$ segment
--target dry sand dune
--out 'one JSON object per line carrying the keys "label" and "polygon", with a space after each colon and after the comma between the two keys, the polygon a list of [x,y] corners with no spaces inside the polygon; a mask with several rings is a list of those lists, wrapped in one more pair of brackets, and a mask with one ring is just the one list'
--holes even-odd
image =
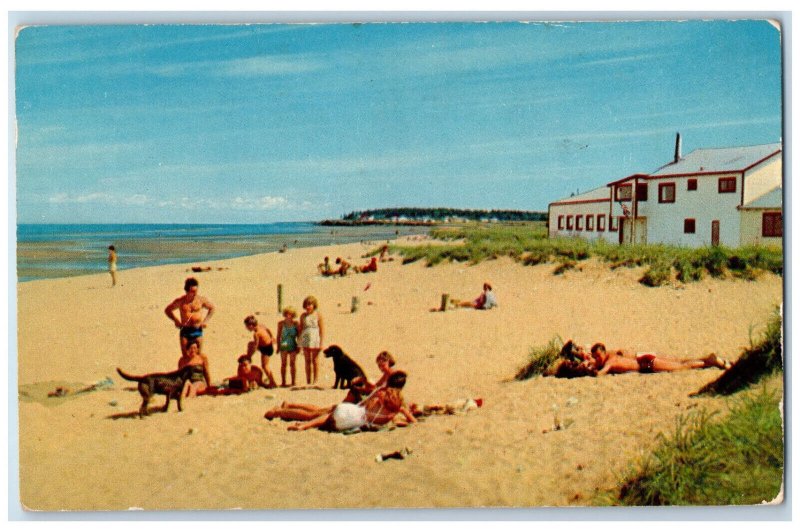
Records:
{"label": "dry sand dune", "polygon": [[[356,244],[327,248],[310,248],[208,263],[214,270],[197,274],[201,292],[218,306],[204,337],[214,382],[232,374],[249,338],[241,320],[253,312],[275,332],[277,321],[276,284],[283,284],[284,303],[299,307],[305,295],[316,295],[326,324],[325,344],[338,343],[375,378],[375,354],[387,348],[410,375],[404,394],[408,402],[435,403],[470,397],[484,398],[484,408],[457,416],[432,416],[409,428],[344,436],[316,431],[289,433],[285,422],[263,420],[264,411],[284,400],[331,405],[344,395],[329,388],[334,378],[329,359],[322,359],[321,390],[260,390],[240,396],[198,398],[187,402],[184,412],[156,413],[141,421],[135,415],[141,400],[114,371],[118,366],[134,373],[173,369],[179,356],[177,331],[162,313],[167,303],[181,294],[188,265],[171,265],[120,272],[120,285],[110,290],[107,275],[29,282],[18,287],[19,385],[33,395],[63,383],[91,383],[110,376],[115,387],[65,398],[19,401],[21,499],[26,508],[42,510],[350,508],[383,507],[563,506],[589,504],[595,489],[613,486],[617,474],[638,456],[653,448],[656,433],[672,429],[676,416],[696,408],[725,408],[723,399],[687,397],[720,373],[717,369],[668,374],[575,379],[536,378],[523,382],[509,380],[526,361],[530,347],[547,343],[554,336],[685,357],[715,352],[733,358],[762,329],[774,307],[782,302],[782,278],[767,274],[755,282],[709,280],[680,287],[645,288],[637,282],[642,270],[613,270],[592,261],[562,276],[552,276],[553,264],[526,268],[503,258],[473,266],[382,263],[377,273],[322,279],[315,271],[323,256],[344,256],[359,265],[370,246]],[[431,312],[444,292],[461,299],[477,297],[484,280],[493,283],[501,306],[495,310]],[[414,453],[404,461],[375,462],[375,454],[408,448]],[[567,430],[543,433],[553,422],[555,404]],[[359,297],[360,310],[350,314],[351,297]]]}

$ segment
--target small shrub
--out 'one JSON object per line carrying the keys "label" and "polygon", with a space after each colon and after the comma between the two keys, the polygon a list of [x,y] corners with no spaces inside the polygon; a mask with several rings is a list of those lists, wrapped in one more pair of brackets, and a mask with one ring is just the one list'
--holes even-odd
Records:
{"label": "small shrub", "polygon": [[650,266],[639,282],[645,286],[654,287],[666,285],[670,282],[671,270],[669,264],[662,262],[658,262]]}
{"label": "small shrub", "polygon": [[704,267],[712,277],[721,277],[725,272],[725,266],[727,263],[727,256],[724,250],[718,246],[712,246],[712,247],[701,250],[698,257],[700,265]]}
{"label": "small shrub", "polygon": [[553,371],[559,359],[561,349],[564,343],[560,336],[555,336],[549,343],[544,346],[536,348],[531,348],[529,355],[529,362],[516,373],[515,380],[526,380],[538,375],[544,375]]}
{"label": "small shrub", "polygon": [[577,263],[573,260],[566,260],[562,259],[560,265],[553,271],[553,275],[561,275],[567,271],[575,268]]}

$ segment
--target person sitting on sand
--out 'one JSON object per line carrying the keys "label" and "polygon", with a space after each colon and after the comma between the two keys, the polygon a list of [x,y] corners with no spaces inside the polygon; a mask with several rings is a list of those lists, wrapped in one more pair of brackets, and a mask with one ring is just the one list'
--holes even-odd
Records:
{"label": "person sitting on sand", "polygon": [[202,394],[211,383],[207,356],[200,353],[199,343],[195,339],[191,339],[188,344],[186,354],[181,357],[178,362],[178,370],[190,365],[193,370],[189,380],[184,383],[184,387],[181,393],[183,398],[196,396]]}
{"label": "person sitting on sand", "polygon": [[668,372],[715,367],[727,370],[730,366],[730,362],[719,357],[713,353],[703,358],[680,360],[657,356],[651,353],[639,353],[635,356],[625,356],[624,352],[620,350],[612,353],[607,352],[605,345],[601,343],[596,343],[591,347],[591,352],[597,372],[597,376],[608,374],[617,374],[631,372],[649,373],[660,372]]}
{"label": "person sitting on sand", "polygon": [[338,256],[335,262],[339,267],[333,273],[342,276],[346,276],[351,266],[349,262],[344,259]]}
{"label": "person sitting on sand", "polygon": [[401,391],[406,381],[406,373],[399,371],[392,374],[387,381],[387,386],[377,389],[367,398],[359,404],[347,403],[341,403],[332,408],[327,408],[313,412],[308,410],[298,409],[294,411],[287,409],[277,409],[266,414],[267,419],[278,417],[285,420],[294,419],[306,422],[289,425],[288,430],[300,431],[315,428],[339,432],[356,429],[368,429],[380,427],[392,421],[398,413],[402,413],[408,423],[415,423],[416,419],[404,404]]}
{"label": "person sitting on sand", "polygon": [[386,262],[389,260],[391,260],[388,256],[389,247],[388,244],[384,244],[381,248],[380,254],[379,257],[380,262]]}
{"label": "person sitting on sand", "polygon": [[330,264],[330,260],[328,256],[326,256],[321,264],[318,265],[318,271],[324,276],[328,276],[333,274],[332,269]]}
{"label": "person sitting on sand", "polygon": [[466,301],[452,300],[452,302],[455,306],[465,308],[472,308],[480,310],[487,310],[498,306],[496,298],[491,286],[489,283],[484,283],[483,287],[483,291],[479,297],[472,301]]}
{"label": "person sitting on sand", "polygon": [[277,385],[269,366],[270,359],[274,352],[272,332],[269,329],[259,324],[255,316],[249,315],[244,320],[244,324],[247,330],[253,333],[253,340],[248,343],[247,348],[247,356],[251,358],[257,349],[261,355],[261,363],[263,370],[269,381],[269,387],[274,389]]}
{"label": "person sitting on sand", "polygon": [[368,264],[358,267],[354,268],[357,273],[364,273],[377,272],[377,258],[373,256],[370,260]]}
{"label": "person sitting on sand", "polygon": [[388,378],[397,370],[392,369],[396,363],[394,357],[387,351],[381,351],[376,358],[376,364],[381,372],[381,376],[376,383],[372,384],[367,378],[357,377],[352,380],[348,393],[343,401],[344,402],[358,403],[376,389],[387,385]]}

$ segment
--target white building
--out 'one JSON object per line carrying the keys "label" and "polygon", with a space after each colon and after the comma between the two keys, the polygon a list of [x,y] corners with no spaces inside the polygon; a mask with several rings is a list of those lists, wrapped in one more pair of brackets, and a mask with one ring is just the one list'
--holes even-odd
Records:
{"label": "white building", "polygon": [[720,245],[735,247],[751,244],[782,245],[782,150],[780,144],[773,144],[733,148],[695,150],[685,157],[680,154],[680,138],[678,134],[674,160],[650,174],[635,174],[609,183],[604,187],[551,203],[548,210],[548,232],[550,237],[577,236],[592,240],[600,238],[621,243],[660,243],[693,247]]}

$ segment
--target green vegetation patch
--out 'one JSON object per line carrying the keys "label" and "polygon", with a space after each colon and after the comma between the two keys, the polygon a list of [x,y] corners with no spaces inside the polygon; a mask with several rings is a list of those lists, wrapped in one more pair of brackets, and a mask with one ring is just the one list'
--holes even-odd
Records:
{"label": "green vegetation patch", "polygon": [[746,394],[739,398],[727,417],[720,421],[718,412],[709,414],[705,409],[679,418],[671,435],[659,434],[659,445],[652,454],[641,460],[622,480],[619,488],[600,497],[599,503],[630,506],[657,505],[750,505],[772,500],[779,495],[783,479],[784,443],[779,393],[775,390],[768,391],[765,385],[759,392]]}
{"label": "green vegetation patch", "polygon": [[564,343],[560,337],[556,336],[546,345],[539,347],[531,348],[528,362],[518,372],[515,376],[515,380],[526,380],[538,375],[549,375],[553,373],[559,361],[560,352]]}
{"label": "green vegetation patch", "polygon": [[477,223],[433,229],[430,234],[434,238],[455,243],[448,245],[392,246],[392,251],[401,255],[405,264],[423,259],[430,267],[445,261],[474,264],[506,256],[525,265],[555,263],[559,265],[553,272],[559,274],[575,265],[570,263],[596,257],[610,265],[612,269],[620,267],[648,267],[640,282],[647,286],[662,286],[676,280],[683,283],[698,281],[706,277],[728,277],[755,280],[761,272],[768,271],[779,275],[783,274],[783,253],[781,249],[750,246],[733,249],[722,247],[709,247],[697,249],[663,245],[621,245],[601,240],[591,242],[580,238],[548,238],[546,224],[542,222],[528,223],[501,223],[483,224]]}

